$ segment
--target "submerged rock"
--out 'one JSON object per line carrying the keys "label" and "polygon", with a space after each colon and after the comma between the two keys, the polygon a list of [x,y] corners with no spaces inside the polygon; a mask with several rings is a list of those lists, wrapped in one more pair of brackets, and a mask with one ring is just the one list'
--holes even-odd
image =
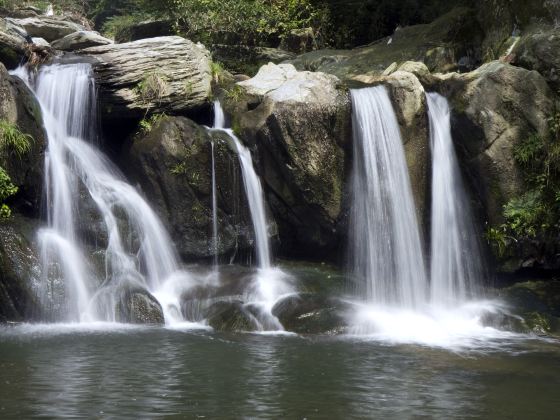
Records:
{"label": "submerged rock", "polygon": [[299,72],[291,65],[275,65],[271,63],[261,68],[255,77],[237,84],[245,93],[239,101],[226,98],[226,106],[233,115],[233,127],[240,133],[243,140],[257,151],[253,154],[265,185],[266,196],[279,228],[279,234],[283,252],[290,255],[317,257],[329,253],[336,253],[339,245],[339,219],[343,210],[344,180],[346,165],[345,149],[350,143],[350,129],[351,113],[348,91],[336,77],[321,73]]}
{"label": "submerged rock", "polygon": [[122,160],[133,180],[139,183],[142,189],[167,225],[178,250],[183,257],[189,259],[205,259],[213,257],[212,230],[212,206],[211,143],[214,141],[218,211],[218,254],[231,257],[241,250],[251,247],[252,229],[245,202],[238,160],[237,156],[228,145],[228,136],[218,134],[214,139],[208,130],[184,117],[162,117],[147,131],[139,132],[128,147],[123,151]]}
{"label": "submerged rock", "polygon": [[80,31],[72,33],[52,42],[51,46],[57,50],[72,51],[86,48],[111,44],[113,43],[113,41],[100,35],[99,33],[92,31]]}
{"label": "submerged rock", "polygon": [[43,38],[49,42],[54,41],[72,33],[86,30],[86,28],[79,24],[70,21],[63,17],[57,17],[53,16],[49,17],[45,16],[37,16],[21,19],[16,19],[8,18],[7,20],[16,25],[23,27],[30,37],[38,37]]}
{"label": "submerged rock", "polygon": [[113,44],[83,49],[80,53],[95,60],[94,70],[97,83],[100,89],[101,108],[105,118],[115,120],[142,118],[148,112],[185,113],[194,112],[207,103],[211,90],[210,56],[208,51],[201,45],[177,36],[146,39],[122,44]]}
{"label": "submerged rock", "polygon": [[22,321],[34,319],[38,319],[41,311],[37,296],[37,291],[41,272],[36,246],[33,242],[37,221],[15,215],[7,220],[0,219],[0,322],[13,321]]}
{"label": "submerged rock", "polygon": [[222,332],[246,332],[258,330],[258,323],[256,319],[241,301],[218,301],[208,308],[206,319],[209,326],[211,326],[214,330]]}
{"label": "submerged rock", "polygon": [[116,309],[116,319],[118,322],[138,324],[165,324],[162,308],[158,301],[147,291],[139,289],[135,289],[124,291],[117,304]]}

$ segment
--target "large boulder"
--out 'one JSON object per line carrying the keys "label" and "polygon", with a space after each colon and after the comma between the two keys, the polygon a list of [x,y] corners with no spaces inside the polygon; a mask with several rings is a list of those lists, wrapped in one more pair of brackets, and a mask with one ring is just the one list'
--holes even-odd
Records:
{"label": "large boulder", "polygon": [[65,36],[52,42],[51,46],[57,50],[72,51],[92,47],[112,44],[113,41],[100,35],[99,33],[92,31],[78,31]]}
{"label": "large boulder", "polygon": [[546,81],[539,73],[499,62],[491,62],[470,73],[441,75],[436,77],[432,88],[442,93],[450,99],[452,106],[452,131],[458,153],[463,162],[470,181],[480,199],[486,219],[484,225],[496,226],[503,222],[503,206],[511,199],[522,194],[526,190],[523,175],[514,160],[514,149],[517,144],[533,135],[545,136],[548,129],[548,118],[553,114],[554,96]]}
{"label": "large boulder", "polygon": [[37,297],[41,272],[36,246],[33,241],[36,225],[36,221],[18,216],[14,216],[8,220],[0,220],[0,322],[28,320],[40,317],[40,309]]}
{"label": "large boulder", "polygon": [[122,293],[116,305],[115,312],[117,322],[137,324],[165,324],[162,308],[159,302],[147,291],[140,289],[129,289]]}
{"label": "large boulder", "polygon": [[4,66],[0,64],[0,120],[23,133],[30,136],[30,150],[21,156],[17,155],[10,147],[4,147],[0,149],[0,165],[6,170],[12,181],[20,190],[14,200],[14,206],[24,212],[36,215],[39,213],[42,194],[44,165],[44,154],[46,147],[46,137],[40,107],[35,97],[22,80],[16,77],[10,76]]}
{"label": "large boulder", "polygon": [[184,258],[191,259],[211,258],[214,253],[212,235],[212,141],[214,141],[218,212],[218,254],[231,257],[241,249],[249,248],[252,235],[250,219],[247,213],[238,159],[228,144],[228,137],[217,135],[214,139],[208,130],[183,117],[163,117],[148,130],[138,133],[130,145],[124,149],[122,160],[131,178],[137,182],[168,226],[177,248]]}
{"label": "large boulder", "polygon": [[117,31],[115,35],[115,42],[122,43],[130,42],[142,39],[173,35],[175,33],[172,22],[168,20],[147,20],[127,26]]}
{"label": "large boulder", "polygon": [[481,56],[480,46],[483,36],[483,31],[478,23],[476,11],[465,8],[457,8],[429,24],[416,25],[397,29],[392,36],[378,40],[368,45],[350,50],[320,50],[306,53],[291,61],[298,69],[324,72],[334,74],[343,79],[349,78],[361,74],[381,74],[390,65],[394,62],[400,63],[409,60],[420,61],[425,63],[431,71],[449,71],[457,68],[459,60],[465,56],[471,57],[474,61],[479,61]]}
{"label": "large boulder", "polygon": [[538,71],[552,85],[556,92],[560,92],[560,57],[558,53],[560,49],[560,27],[537,26],[533,31],[523,35],[513,50],[514,58],[514,64],[532,70]]}
{"label": "large boulder", "polygon": [[282,253],[297,256],[321,258],[335,254],[339,249],[341,230],[339,224],[343,210],[344,182],[347,164],[345,150],[350,145],[351,131],[351,113],[348,91],[335,76],[322,73],[299,72],[291,65],[275,65],[271,63],[262,67],[256,77],[236,85],[244,89],[246,98],[234,104],[229,100],[225,100],[233,117],[233,125],[241,134],[243,139],[256,151],[255,156],[265,185],[266,196],[278,225]]}
{"label": "large boulder", "polygon": [[152,112],[181,113],[193,112],[207,103],[211,90],[210,56],[208,51],[201,45],[177,36],[146,39],[128,43],[107,45],[83,49],[81,53],[95,60],[94,71],[101,95],[100,99],[103,113],[107,119],[141,118],[148,110]]}
{"label": "large boulder", "polygon": [[10,69],[17,67],[21,62],[25,56],[26,49],[26,45],[29,41],[24,30],[5,19],[0,18],[0,62]]}
{"label": "large boulder", "polygon": [[70,21],[66,17],[46,16],[38,16],[21,19],[6,18],[7,20],[16,25],[23,27],[30,37],[38,37],[43,38],[49,42],[54,41],[72,33],[86,30],[85,27],[77,23]]}

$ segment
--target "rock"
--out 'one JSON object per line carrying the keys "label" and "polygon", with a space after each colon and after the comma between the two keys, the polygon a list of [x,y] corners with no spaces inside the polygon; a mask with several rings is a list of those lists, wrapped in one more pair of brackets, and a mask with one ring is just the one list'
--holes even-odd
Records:
{"label": "rock", "polygon": [[44,154],[46,147],[46,139],[40,107],[35,97],[22,80],[16,77],[11,77],[0,63],[0,119],[14,125],[23,133],[32,136],[30,151],[21,157],[16,157],[9,149],[5,148],[0,153],[0,164],[10,176],[11,180],[19,189],[18,194],[14,197],[12,206],[28,214],[39,215],[43,186]]}
{"label": "rock", "polygon": [[0,220],[0,322],[13,321],[26,321],[40,318],[41,313],[37,295],[41,273],[37,250],[33,240],[38,222],[15,215],[7,220]]}
{"label": "rock", "polygon": [[185,113],[193,112],[207,104],[211,89],[211,77],[209,53],[202,45],[193,43],[181,37],[174,36],[147,39],[121,44],[114,44],[89,48],[79,51],[86,56],[93,58],[97,63],[94,67],[97,83],[100,89],[100,102],[105,118],[112,119],[140,118],[148,112]]}
{"label": "rock", "polygon": [[142,39],[174,35],[175,32],[171,21],[165,20],[149,20],[130,25],[118,31],[115,35],[115,42],[122,43],[130,42]]}
{"label": "rock", "polygon": [[0,62],[4,64],[7,68],[12,69],[16,68],[21,62],[25,56],[26,45],[29,41],[22,29],[11,23],[7,19],[0,18]]}
{"label": "rock", "polygon": [[430,74],[430,71],[426,65],[422,62],[411,61],[407,61],[398,66],[397,71],[406,72],[411,73],[418,77],[424,77]]}
{"label": "rock", "polygon": [[514,59],[513,63],[526,69],[538,71],[553,87],[560,94],[560,59],[558,52],[560,49],[560,28],[556,27],[547,27],[539,26],[524,36],[523,35],[513,50]]}
{"label": "rock", "polygon": [[299,54],[305,53],[311,51],[317,47],[317,40],[313,28],[304,28],[300,29],[296,29],[292,30],[281,40],[280,47],[281,49]]}
{"label": "rock", "polygon": [[[122,159],[132,179],[139,183],[142,189],[167,225],[177,247],[183,257],[189,259],[201,259],[213,257],[212,234],[211,145],[212,137],[207,130],[188,119],[183,117],[165,117],[153,125],[149,132],[139,133],[123,152]],[[240,250],[249,249],[252,238],[252,227],[246,205],[238,159],[228,144],[228,136],[218,136],[214,139],[215,153],[219,235],[218,250],[220,255],[234,256]]]}
{"label": "rock", "polygon": [[208,309],[207,320],[209,326],[211,326],[214,330],[222,332],[241,332],[254,331],[258,330],[258,322],[248,309],[239,301],[218,301]]}
{"label": "rock", "polygon": [[56,17],[38,16],[21,19],[17,19],[7,18],[8,21],[25,29],[29,36],[34,37],[40,37],[50,42],[54,41],[72,33],[86,30],[86,28],[79,24],[70,21],[63,17]]}
{"label": "rock", "polygon": [[51,44],[48,42],[43,38],[35,37],[36,38],[32,38],[32,43],[40,47],[51,47]]}
{"label": "rock", "polygon": [[80,31],[69,34],[60,39],[54,41],[51,45],[54,48],[58,50],[71,51],[92,47],[106,45],[114,43],[111,40],[102,36],[98,33],[93,31]]}
{"label": "rock", "polygon": [[437,76],[431,88],[439,91],[450,99],[452,106],[452,129],[458,155],[464,164],[468,177],[478,196],[486,219],[480,225],[497,226],[503,222],[502,209],[504,204],[525,191],[524,179],[520,170],[516,164],[513,153],[515,145],[532,135],[544,135],[548,129],[548,118],[553,114],[554,96],[543,77],[535,72],[498,62],[491,62],[470,73]]}
{"label": "rock", "polygon": [[478,22],[476,12],[467,8],[457,8],[429,24],[417,25],[401,28],[391,36],[374,42],[368,45],[350,50],[319,50],[304,54],[291,61],[299,70],[319,71],[336,75],[342,79],[350,79],[354,76],[361,74],[369,74],[380,75],[394,62],[399,63],[408,60],[418,61],[426,64],[430,71],[449,71],[455,69],[459,58],[467,55],[480,62],[482,51],[480,47],[484,32]]}
{"label": "rock", "polygon": [[123,292],[116,306],[116,321],[119,322],[137,324],[164,324],[165,322],[161,305],[149,292],[141,289],[131,289]]}
{"label": "rock", "polygon": [[514,314],[523,320],[521,327],[527,332],[532,332],[537,334],[554,335],[560,335],[560,281],[556,280],[549,280],[547,281],[527,281],[499,290],[499,295],[509,306]]}
{"label": "rock", "polygon": [[275,65],[271,63],[262,67],[255,78],[236,84],[244,89],[251,103],[225,101],[233,116],[233,125],[247,143],[256,149],[253,156],[258,162],[262,178],[265,184],[266,196],[278,226],[282,252],[291,256],[320,257],[337,252],[340,242],[339,218],[341,218],[346,158],[344,148],[350,144],[351,132],[350,126],[351,116],[349,94],[336,77],[322,73],[299,72],[291,65]]}
{"label": "rock", "polygon": [[276,303],[272,310],[272,314],[276,316],[286,330],[300,334],[339,334],[345,331],[347,326],[345,313],[348,309],[347,305],[337,299],[329,298],[319,294],[307,293],[301,293],[288,296]]}
{"label": "rock", "polygon": [[261,66],[270,62],[279,63],[286,60],[290,60],[296,57],[294,53],[277,48],[261,47],[250,46],[239,44],[232,45],[220,44],[213,44],[211,48],[213,57],[215,61],[223,63],[226,68],[234,72],[255,75]]}

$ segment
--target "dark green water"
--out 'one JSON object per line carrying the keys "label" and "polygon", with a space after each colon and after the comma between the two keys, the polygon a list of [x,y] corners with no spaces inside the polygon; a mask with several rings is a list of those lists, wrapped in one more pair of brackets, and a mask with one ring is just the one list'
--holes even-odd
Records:
{"label": "dark green water", "polygon": [[280,336],[246,334],[226,335],[203,331],[177,331],[158,328],[129,328],[111,331],[95,330],[82,331],[56,327],[0,327],[0,418],[60,417],[117,418],[334,418],[419,419],[423,418],[560,419],[560,344],[554,341],[510,339],[474,350],[456,352],[410,345],[394,345],[348,338]]}

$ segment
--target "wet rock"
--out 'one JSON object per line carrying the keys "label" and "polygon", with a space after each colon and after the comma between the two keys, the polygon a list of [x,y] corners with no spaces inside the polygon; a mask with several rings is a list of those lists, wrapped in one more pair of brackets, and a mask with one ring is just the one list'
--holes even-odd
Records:
{"label": "wet rock", "polygon": [[207,104],[210,93],[211,78],[209,53],[203,46],[177,36],[146,39],[122,44],[113,44],[83,49],[79,53],[93,59],[97,63],[94,67],[96,80],[100,90],[100,104],[105,119],[118,120],[120,124],[123,119],[140,119],[148,112],[165,112],[169,114],[194,112]]}
{"label": "wet rock", "polygon": [[139,289],[135,289],[125,291],[117,304],[116,311],[116,320],[119,322],[137,324],[164,324],[164,318],[162,308],[158,301],[147,291]]}
{"label": "wet rock", "polygon": [[213,257],[212,228],[212,205],[211,144],[214,140],[218,212],[218,253],[223,256],[232,257],[242,250],[251,248],[252,236],[252,226],[246,204],[238,158],[229,145],[228,136],[218,134],[213,138],[209,131],[184,117],[164,117],[152,127],[149,132],[140,132],[122,153],[122,161],[132,179],[139,184],[149,200],[167,225],[180,254],[186,259],[207,259]]}
{"label": "wet rock", "polygon": [[301,334],[338,334],[344,332],[347,326],[344,314],[348,310],[348,306],[337,299],[326,297],[324,295],[311,293],[292,294],[278,302],[272,309],[272,314],[276,316],[286,330]]}
{"label": "wet rock", "polygon": [[25,56],[26,45],[29,41],[24,30],[5,19],[0,18],[0,63],[3,63],[7,68],[12,69],[17,67],[21,62]]}
{"label": "wet rock", "polygon": [[57,50],[72,51],[92,47],[112,44],[113,41],[100,35],[99,33],[92,31],[81,31],[77,32],[74,32],[62,38],[56,40],[50,45]]}
{"label": "wet rock", "polygon": [[271,63],[261,68],[256,77],[236,84],[246,92],[244,98],[237,102],[226,99],[226,105],[233,117],[233,126],[254,150],[253,155],[265,184],[266,196],[278,226],[282,252],[294,256],[316,257],[327,253],[336,254],[339,244],[339,219],[343,210],[342,205],[346,159],[345,150],[350,144],[350,127],[351,115],[348,91],[336,77],[321,73],[299,72],[291,65],[275,65]]}
{"label": "wet rock", "polygon": [[7,20],[16,25],[23,27],[30,37],[38,37],[43,38],[49,42],[54,41],[72,33],[86,30],[86,28],[79,24],[70,21],[63,17],[59,17],[53,16],[49,17],[45,16],[38,16],[21,19],[17,19],[7,18]]}
{"label": "wet rock", "polygon": [[42,196],[44,161],[44,154],[46,147],[46,135],[44,129],[40,107],[35,97],[22,80],[16,77],[11,77],[7,72],[4,66],[0,64],[0,119],[14,125],[23,133],[31,136],[29,152],[20,157],[15,155],[10,148],[3,148],[0,152],[0,165],[4,168],[11,178],[13,183],[19,188],[18,194],[13,199],[14,207],[30,214],[38,215]]}
{"label": "wet rock", "polygon": [[241,332],[254,331],[258,330],[258,323],[256,319],[244,305],[241,301],[218,301],[209,307],[206,318],[209,326],[211,326],[214,330],[222,332]]}
{"label": "wet rock", "polygon": [[37,250],[34,240],[35,231],[38,223],[34,220],[15,215],[7,220],[0,219],[0,322],[13,321],[24,321],[40,318],[41,311],[37,296],[41,274]]}

